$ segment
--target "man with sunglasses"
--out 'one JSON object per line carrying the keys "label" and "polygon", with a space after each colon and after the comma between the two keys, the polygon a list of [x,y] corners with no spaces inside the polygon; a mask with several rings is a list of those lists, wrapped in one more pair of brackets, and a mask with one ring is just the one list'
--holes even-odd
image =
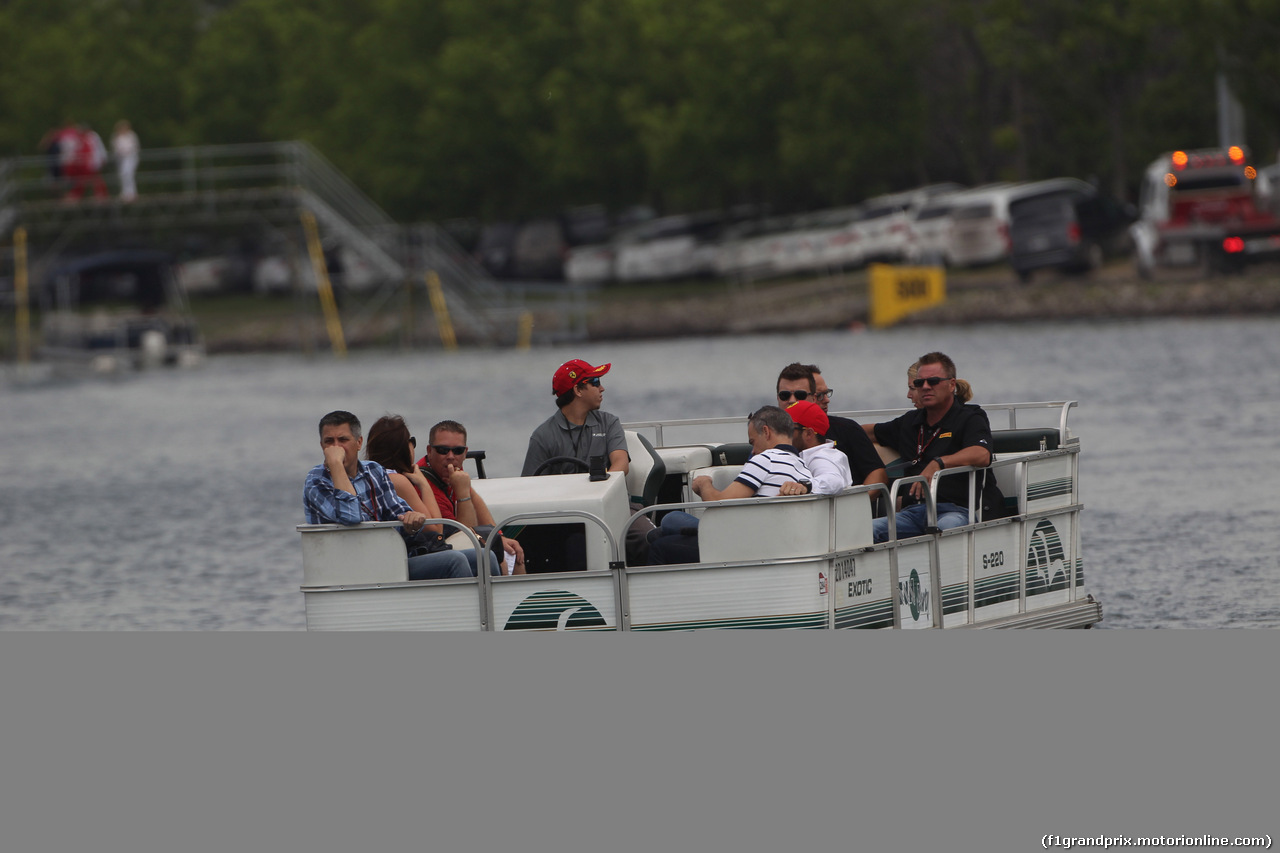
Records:
{"label": "man with sunglasses", "polygon": [[[607,471],[628,472],[630,459],[621,422],[616,416],[600,410],[604,392],[601,377],[611,369],[611,363],[595,366],[579,358],[563,363],[553,374],[552,387],[558,411],[534,430],[530,438],[521,476],[586,472],[593,457],[604,458]],[[628,564],[643,565],[648,561],[648,534],[655,529],[651,519],[646,515],[636,517],[626,534],[625,545]],[[572,544],[574,556],[567,559],[572,563],[585,562],[585,551],[578,557],[578,544]],[[583,461],[583,465],[566,462],[549,463],[554,457],[566,457]],[[642,506],[632,503],[632,511],[639,510]]]}
{"label": "man with sunglasses", "polygon": [[[304,484],[304,516],[307,524],[336,523],[353,526],[364,521],[400,521],[407,546],[412,547],[412,537],[424,527],[427,516],[414,511],[396,492],[385,470],[376,462],[358,459],[363,443],[361,423],[353,413],[339,410],[327,414],[319,421],[319,432],[324,461],[309,471]],[[408,576],[410,580],[474,577],[474,572],[462,553],[450,550],[408,557]]]}
{"label": "man with sunglasses", "polygon": [[586,472],[588,467],[562,462],[542,467],[554,457],[571,457],[589,464],[591,457],[599,456],[605,458],[607,470],[626,473],[630,465],[622,424],[616,416],[600,410],[604,389],[600,378],[610,370],[611,363],[595,366],[579,359],[573,359],[561,365],[553,374],[552,387],[558,410],[531,434],[521,476]]}
{"label": "man with sunglasses", "polygon": [[[431,428],[426,455],[416,462],[432,489],[442,518],[456,520],[481,534],[477,528],[494,526],[496,522],[483,499],[473,488],[470,474],[463,468],[468,449],[466,428],[458,421],[444,420]],[[501,537],[503,551],[515,558],[515,573],[523,573],[524,554],[518,540]],[[481,541],[486,537],[489,531],[484,531]]]}
{"label": "man with sunglasses", "polygon": [[[828,415],[828,427],[825,435],[848,460],[854,484],[865,485],[880,483],[887,485],[889,481],[883,460],[875,449],[863,426],[851,419]],[[783,368],[777,380],[778,405],[785,408],[798,401],[814,402],[826,415],[834,391],[827,386],[816,365],[793,363]]]}
{"label": "man with sunglasses", "polygon": [[[909,461],[904,475],[930,478],[939,471],[964,466],[986,468],[991,462],[992,435],[987,414],[976,405],[962,403],[956,396],[956,366],[949,357],[939,352],[930,352],[920,358],[916,376],[912,381],[917,408],[890,422],[863,426],[882,446],[893,448]],[[939,479],[937,495],[937,526],[940,531],[969,523],[968,476],[956,475]],[[927,530],[927,510],[923,500],[925,483],[912,483],[903,500],[903,508],[896,515],[896,536],[900,538],[923,535]],[[978,474],[977,491],[983,520],[998,518],[1003,514],[1003,498],[993,477],[984,471]],[[874,542],[885,542],[888,537],[888,519],[883,518],[873,521]]]}

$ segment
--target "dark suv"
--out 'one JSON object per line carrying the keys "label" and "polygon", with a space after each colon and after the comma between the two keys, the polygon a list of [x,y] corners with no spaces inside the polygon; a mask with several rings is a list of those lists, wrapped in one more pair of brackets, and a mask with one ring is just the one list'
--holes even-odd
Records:
{"label": "dark suv", "polygon": [[1128,206],[1100,193],[1091,185],[1073,178],[1039,184],[1037,191],[1015,197],[1009,205],[1011,254],[1010,263],[1020,280],[1027,283],[1036,269],[1054,268],[1070,272],[1086,272],[1100,267],[1107,258],[1126,254],[1128,250],[1128,227],[1135,217]]}

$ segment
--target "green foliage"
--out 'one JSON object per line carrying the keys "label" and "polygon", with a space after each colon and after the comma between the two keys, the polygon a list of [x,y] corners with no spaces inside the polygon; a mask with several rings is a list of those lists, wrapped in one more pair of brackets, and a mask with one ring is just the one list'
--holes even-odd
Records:
{"label": "green foliage", "polygon": [[1279,6],[1266,0],[1163,0],[1158,4],[1091,0],[546,0],[11,0],[0,5],[0,155],[32,154],[44,131],[70,117],[89,122],[105,136],[116,119],[129,118],[147,147],[302,138],[314,144],[395,216],[405,220],[460,217],[519,218],[598,201],[616,208],[643,201],[673,211],[755,202],[793,209],[854,202],[873,194],[946,179],[967,183],[1060,175],[1095,176],[1119,193],[1131,193],[1143,166],[1160,150],[1215,143],[1214,73],[1225,70],[1246,108],[1250,141],[1265,160],[1280,142]]}

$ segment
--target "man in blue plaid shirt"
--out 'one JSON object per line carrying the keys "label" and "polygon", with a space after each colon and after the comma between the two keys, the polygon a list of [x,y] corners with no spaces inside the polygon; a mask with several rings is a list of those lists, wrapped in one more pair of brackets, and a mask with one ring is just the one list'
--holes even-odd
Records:
{"label": "man in blue plaid shirt", "polygon": [[[308,524],[334,523],[354,525],[364,521],[401,521],[403,535],[410,536],[422,529],[427,516],[414,511],[396,493],[384,469],[376,462],[359,460],[359,453],[363,445],[360,422],[353,413],[335,410],[321,418],[319,429],[324,461],[309,471],[304,486],[304,514]],[[447,550],[408,558],[409,580],[471,577],[475,574],[460,551]]]}

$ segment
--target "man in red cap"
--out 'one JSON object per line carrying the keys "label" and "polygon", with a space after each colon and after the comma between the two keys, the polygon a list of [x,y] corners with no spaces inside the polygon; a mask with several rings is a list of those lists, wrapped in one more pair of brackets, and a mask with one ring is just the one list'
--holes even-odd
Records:
{"label": "man in red cap", "polygon": [[[600,378],[610,370],[611,362],[595,367],[579,358],[563,363],[553,374],[552,389],[559,410],[531,434],[521,476],[585,472],[592,457],[599,456],[605,458],[607,470],[627,473],[630,461],[620,420],[615,416],[600,410],[604,391]],[[547,463],[556,456],[581,460],[581,466],[568,462]]]}
{"label": "man in red cap", "polygon": [[808,400],[802,400],[794,403],[786,409],[794,424],[792,443],[811,472],[812,494],[834,495],[853,485],[853,479],[847,456],[825,438],[830,425],[827,413],[817,404]]}

